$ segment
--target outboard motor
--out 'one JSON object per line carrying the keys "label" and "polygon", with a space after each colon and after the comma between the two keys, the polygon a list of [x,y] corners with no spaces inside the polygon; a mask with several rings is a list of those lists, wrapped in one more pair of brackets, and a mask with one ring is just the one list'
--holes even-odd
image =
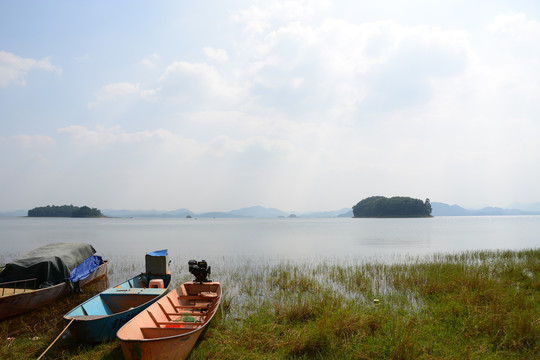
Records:
{"label": "outboard motor", "polygon": [[201,283],[206,282],[210,282],[213,280],[208,279],[208,277],[211,273],[211,267],[206,264],[208,263],[204,260],[199,261],[193,260],[189,260],[188,264],[189,266],[189,272],[195,276],[195,278],[194,282],[198,282]]}

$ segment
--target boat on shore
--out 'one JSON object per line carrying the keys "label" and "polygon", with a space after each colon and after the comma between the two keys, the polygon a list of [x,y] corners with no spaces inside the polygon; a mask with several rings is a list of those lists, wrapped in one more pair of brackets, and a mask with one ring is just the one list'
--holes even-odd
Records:
{"label": "boat on shore", "polygon": [[101,256],[94,255],[96,251],[90,244],[78,243],[56,243],[46,245],[36,249],[6,265],[0,274],[0,320],[27,312],[49,303],[84,286],[101,277],[106,275],[109,262],[102,260]]}
{"label": "boat on shore", "polygon": [[[68,312],[64,317],[65,321],[69,324],[69,331],[73,338],[80,342],[97,343],[114,339],[118,330],[128,321],[166,294],[171,281],[171,275],[168,269],[167,254],[166,249],[147,254],[147,272],[143,273],[121,283],[98,294]],[[158,268],[154,265],[161,262],[162,266]]]}
{"label": "boat on shore", "polygon": [[195,281],[185,283],[173,290],[150,306],[124,325],[117,333],[125,359],[129,360],[142,359],[184,359],[188,356],[204,329],[209,324],[219,307],[222,291],[220,283],[207,280],[206,273],[206,262],[197,262],[193,265],[193,259],[190,263],[190,272],[195,274],[192,270],[202,269]]}

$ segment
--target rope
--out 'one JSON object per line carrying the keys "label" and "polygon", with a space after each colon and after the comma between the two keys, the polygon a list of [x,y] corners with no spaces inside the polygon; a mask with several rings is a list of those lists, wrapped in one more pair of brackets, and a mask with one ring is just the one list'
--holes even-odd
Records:
{"label": "rope", "polygon": [[38,358],[37,360],[40,360],[45,354],[54,344],[68,328],[75,319],[73,318],[69,323],[62,331],[57,337],[49,346]]}

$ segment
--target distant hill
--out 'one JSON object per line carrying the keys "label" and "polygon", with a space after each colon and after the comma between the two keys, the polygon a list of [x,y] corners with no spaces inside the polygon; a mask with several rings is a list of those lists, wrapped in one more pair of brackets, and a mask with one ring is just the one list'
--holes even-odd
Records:
{"label": "distant hill", "polygon": [[533,203],[525,203],[527,204],[520,203],[516,203],[511,205],[512,208],[524,211],[540,212],[540,202],[537,202]]}
{"label": "distant hill", "polygon": [[0,217],[12,217],[27,216],[27,210],[16,210],[14,211],[1,212],[0,214]]}
{"label": "distant hill", "polygon": [[540,211],[525,211],[517,209],[507,209],[496,207],[486,207],[481,209],[475,210],[471,210],[463,208],[457,205],[449,205],[444,203],[436,202],[431,202],[432,210],[432,215],[435,216],[489,216],[512,215],[540,215]]}
{"label": "distant hill", "polygon": [[[299,212],[287,212],[274,208],[267,208],[260,206],[253,206],[225,212],[213,212],[195,213],[185,208],[170,211],[152,210],[118,210],[106,209],[101,212],[106,216],[113,217],[136,218],[185,218],[189,216],[193,218],[268,218],[289,217],[293,215],[297,217],[322,218],[328,218],[337,217],[350,211],[352,212],[351,208],[345,208],[333,211],[307,212],[303,213]],[[347,217],[352,217],[352,214]]]}
{"label": "distant hill", "polygon": [[117,210],[107,209],[102,211],[105,216],[114,217],[137,218],[184,218],[188,216],[188,215],[193,217],[197,216],[194,213],[187,209],[179,209],[170,211],[150,210]]}
{"label": "distant hill", "polygon": [[352,209],[350,208],[342,208],[342,209],[334,211],[329,211],[309,212],[298,215],[302,217],[321,218],[322,218],[344,217],[344,215],[348,215],[350,211],[350,216],[345,216],[348,217],[352,217]]}
{"label": "distant hill", "polygon": [[287,216],[290,214],[274,208],[267,208],[260,206],[249,207],[230,211],[226,214],[234,215],[238,215],[240,217],[268,218],[283,217]]}
{"label": "distant hill", "polygon": [[432,210],[432,216],[467,216],[471,215],[470,211],[457,205],[449,205],[444,203],[436,202],[431,202]]}

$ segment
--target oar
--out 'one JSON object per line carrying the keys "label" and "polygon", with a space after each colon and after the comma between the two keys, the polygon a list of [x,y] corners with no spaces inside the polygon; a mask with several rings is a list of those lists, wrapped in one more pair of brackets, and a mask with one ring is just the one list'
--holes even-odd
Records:
{"label": "oar", "polygon": [[49,346],[38,358],[37,360],[40,360],[45,354],[54,344],[68,328],[75,319],[73,318],[68,324],[57,337]]}

